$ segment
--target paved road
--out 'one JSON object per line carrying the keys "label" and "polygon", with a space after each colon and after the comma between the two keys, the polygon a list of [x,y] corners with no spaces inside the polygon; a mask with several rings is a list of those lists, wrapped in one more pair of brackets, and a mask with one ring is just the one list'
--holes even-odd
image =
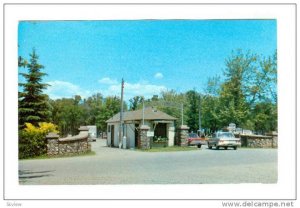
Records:
{"label": "paved road", "polygon": [[92,149],[97,154],[93,156],[87,156],[63,158],[34,160],[21,160],[19,163],[19,178],[20,184],[57,185],[63,184],[67,185],[72,184],[84,184],[88,185],[93,184],[212,184],[245,183],[277,183],[277,149],[251,149],[225,150],[210,150],[203,146],[201,150],[195,148],[195,151],[169,152],[161,152],[157,153],[149,152],[144,152],[105,147],[105,141],[98,138],[97,142],[92,143]]}

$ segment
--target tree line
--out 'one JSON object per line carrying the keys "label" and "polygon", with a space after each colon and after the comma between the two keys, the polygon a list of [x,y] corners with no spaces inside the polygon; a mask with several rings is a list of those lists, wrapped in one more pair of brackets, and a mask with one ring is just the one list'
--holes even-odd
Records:
{"label": "tree line", "polygon": [[[178,106],[183,105],[183,117],[184,123],[188,125],[191,131],[197,131],[199,128],[199,111],[201,116],[201,126],[207,133],[216,131],[226,126],[230,123],[234,123],[241,128],[253,130],[258,133],[262,133],[277,130],[277,56],[276,51],[273,55],[265,57],[248,52],[245,53],[241,50],[235,50],[225,61],[225,68],[222,73],[210,78],[206,82],[206,87],[202,92],[198,92],[194,89],[181,93],[176,92],[175,90],[164,91],[148,100],[141,96],[136,96],[123,103],[125,110],[136,110],[142,108],[144,102],[144,106],[153,106],[177,118],[176,125],[181,125],[181,111]],[[19,127],[21,131],[25,127],[25,123],[30,123],[37,126],[39,122],[51,122],[57,125],[59,131],[61,136],[65,136],[68,134],[76,134],[77,130],[80,125],[96,125],[99,132],[106,131],[106,125],[105,121],[120,111],[121,99],[117,96],[112,96],[104,97],[100,92],[86,98],[76,95],[72,98],[51,99],[42,91],[50,86],[42,82],[42,78],[48,74],[42,72],[44,66],[38,62],[38,56],[33,49],[28,62],[20,56],[18,60],[19,66],[27,69],[27,73],[20,73],[25,79],[25,83],[19,83],[21,89],[19,93]],[[200,83],[206,80],[199,80]]]}

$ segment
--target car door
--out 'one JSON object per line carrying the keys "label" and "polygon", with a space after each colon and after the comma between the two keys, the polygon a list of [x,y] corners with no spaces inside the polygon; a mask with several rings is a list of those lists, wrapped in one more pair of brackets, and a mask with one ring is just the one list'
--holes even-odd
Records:
{"label": "car door", "polygon": [[209,140],[209,144],[212,146],[216,144],[217,142],[217,134],[215,133],[211,136],[213,137]]}

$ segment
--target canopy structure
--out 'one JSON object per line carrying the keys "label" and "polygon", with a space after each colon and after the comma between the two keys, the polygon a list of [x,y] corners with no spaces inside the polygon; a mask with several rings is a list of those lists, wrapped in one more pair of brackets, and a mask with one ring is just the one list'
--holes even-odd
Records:
{"label": "canopy structure", "polygon": [[149,140],[153,141],[154,138],[167,138],[168,146],[174,146],[175,130],[175,122],[176,118],[156,109],[152,107],[147,107],[139,110],[123,112],[122,119],[123,126],[120,123],[120,113],[116,114],[108,120],[106,121],[107,125],[107,145],[112,147],[116,147],[120,141],[120,129],[123,128],[122,141],[122,145],[126,144],[126,148],[137,148],[142,141],[140,132],[145,126],[147,129],[147,138],[152,138]]}
{"label": "canopy structure", "polygon": [[[172,123],[176,118],[167,114],[152,107],[148,107],[144,109],[144,121],[145,120],[152,120],[153,122],[160,123]],[[143,110],[141,109],[138,110],[123,112],[123,122],[126,123],[136,123],[133,121],[139,121],[143,120]],[[116,114],[108,120],[107,119],[106,123],[119,123],[120,121],[120,113],[118,113]]]}

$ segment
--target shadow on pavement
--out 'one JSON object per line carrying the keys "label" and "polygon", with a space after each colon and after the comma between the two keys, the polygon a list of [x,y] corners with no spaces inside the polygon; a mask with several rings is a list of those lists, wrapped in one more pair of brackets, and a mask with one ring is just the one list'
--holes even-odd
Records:
{"label": "shadow on pavement", "polygon": [[27,179],[38,178],[51,176],[53,175],[48,173],[54,172],[54,170],[44,171],[37,171],[33,172],[35,171],[23,170],[19,170],[19,179]]}

